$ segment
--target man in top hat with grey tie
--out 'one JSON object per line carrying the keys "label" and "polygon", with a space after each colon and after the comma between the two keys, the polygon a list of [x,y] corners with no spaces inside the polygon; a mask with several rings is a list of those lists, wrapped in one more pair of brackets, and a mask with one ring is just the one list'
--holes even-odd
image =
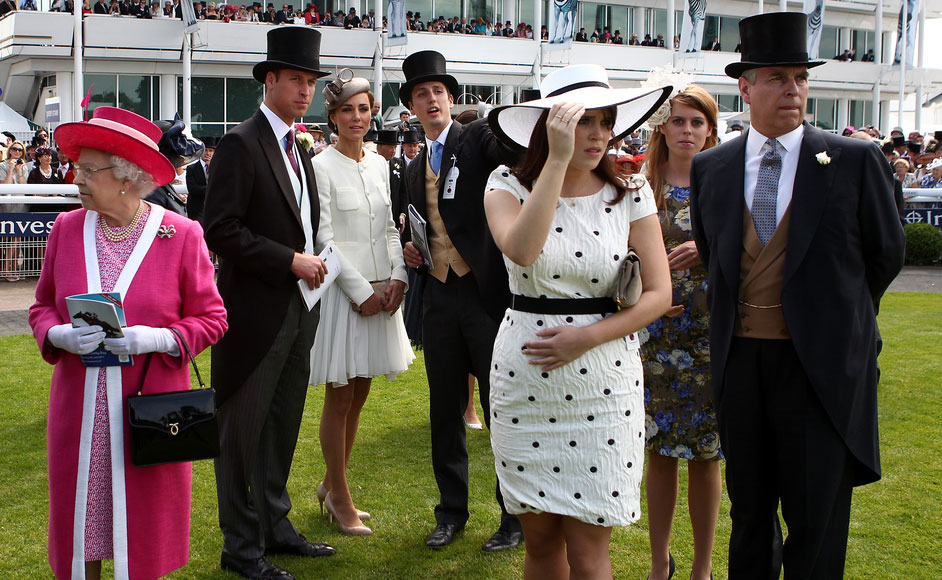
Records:
{"label": "man in top hat with grey tie", "polygon": [[207,245],[220,257],[218,285],[231,321],[228,332],[212,349],[212,382],[217,396],[221,452],[215,463],[220,525],[224,539],[221,566],[250,579],[291,579],[292,575],[267,559],[270,555],[284,553],[312,557],[332,555],[334,551],[329,545],[307,542],[288,518],[291,503],[286,486],[299,431],[308,386],[310,353],[318,320],[317,308],[309,312],[302,302],[297,284],[300,279],[312,289],[322,283],[327,267],[313,252],[319,217],[319,202],[309,154],[294,142],[294,121],[306,112],[315,93],[316,79],[329,73],[319,70],[320,32],[308,27],[284,26],[268,32],[268,59],[254,66],[253,78],[265,85],[265,98],[257,113],[222,137],[211,163],[204,212]]}
{"label": "man in top hat with grey tie", "polygon": [[783,552],[786,578],[842,579],[853,487],[880,479],[876,398],[877,372],[876,314],[881,296],[903,265],[904,239],[893,199],[893,178],[874,144],[838,137],[803,123],[809,87],[809,69],[825,63],[808,60],[806,49],[807,15],[788,11],[754,16],[741,20],[742,60],[725,67],[750,107],[750,130],[739,138],[695,156],[691,176],[691,217],[697,248],[709,272],[711,359],[732,518],[728,578],[753,580],[780,576],[775,556],[781,549],[778,502],[788,529]]}

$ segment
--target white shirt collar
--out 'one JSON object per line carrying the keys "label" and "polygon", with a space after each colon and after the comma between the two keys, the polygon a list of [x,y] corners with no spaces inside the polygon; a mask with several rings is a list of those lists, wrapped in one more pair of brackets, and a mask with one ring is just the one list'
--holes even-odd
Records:
{"label": "white shirt collar", "polygon": [[[794,151],[800,144],[803,136],[804,124],[802,123],[795,129],[790,132],[776,138],[780,145],[788,152]],[[747,153],[751,156],[758,156],[762,154],[762,148],[769,138],[763,135],[753,127],[750,127],[747,137]]]}
{"label": "white shirt collar", "polygon": [[432,150],[432,143],[436,141],[442,144],[443,149],[446,142],[447,136],[449,132],[453,122],[449,120],[449,123],[441,133],[436,140],[430,140],[427,136],[425,137],[426,145],[428,149],[430,155]]}
{"label": "white shirt collar", "polygon": [[290,131],[292,127],[284,123],[284,121],[277,115],[263,102],[260,106],[260,110],[263,112],[269,123],[280,145],[286,134]]}

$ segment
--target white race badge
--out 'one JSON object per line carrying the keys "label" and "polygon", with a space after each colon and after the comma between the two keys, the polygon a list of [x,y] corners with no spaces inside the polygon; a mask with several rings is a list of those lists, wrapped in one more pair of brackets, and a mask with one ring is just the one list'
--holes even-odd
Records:
{"label": "white race badge", "polygon": [[459,177],[459,170],[455,164],[456,159],[452,155],[452,160],[453,164],[446,177],[445,186],[444,188],[443,199],[454,199],[458,177]]}

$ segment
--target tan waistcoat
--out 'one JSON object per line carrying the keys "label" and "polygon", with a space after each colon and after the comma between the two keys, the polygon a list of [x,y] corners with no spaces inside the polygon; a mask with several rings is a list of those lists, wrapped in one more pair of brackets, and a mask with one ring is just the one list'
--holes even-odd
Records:
{"label": "tan waistcoat", "polygon": [[428,273],[444,284],[447,277],[449,268],[453,269],[458,276],[463,276],[470,272],[470,268],[452,243],[438,209],[439,180],[432,170],[429,161],[431,151],[426,157],[426,164],[425,179],[427,218],[429,228],[428,237],[429,248],[435,268]]}
{"label": "tan waistcoat", "polygon": [[743,225],[743,249],[741,257],[738,312],[733,331],[734,336],[763,339],[786,339],[790,338],[782,310],[781,297],[790,215],[789,206],[768,244],[763,247],[756,233],[753,218],[748,208],[744,208]]}

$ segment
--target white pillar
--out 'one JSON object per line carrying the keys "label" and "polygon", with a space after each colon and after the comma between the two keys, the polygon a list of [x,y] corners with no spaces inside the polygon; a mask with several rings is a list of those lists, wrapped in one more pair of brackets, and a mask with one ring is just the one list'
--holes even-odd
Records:
{"label": "white pillar", "polygon": [[182,72],[183,76],[182,87],[182,119],[188,128],[192,128],[192,114],[191,110],[192,90],[192,53],[193,35],[184,33],[183,55]]}
{"label": "white pillar", "polygon": [[849,27],[842,27],[840,30],[840,34],[839,49],[841,50],[848,49],[852,48],[851,44],[852,34],[852,29]]}
{"label": "white pillar", "polygon": [[[533,9],[534,13],[533,20],[533,24],[534,40],[539,48],[541,41],[541,35],[540,33],[542,25],[542,0],[533,0]],[[542,58],[541,53],[539,58]]]}
{"label": "white pillar", "polygon": [[179,110],[177,100],[177,76],[173,74],[159,74],[160,93],[159,97],[160,103],[159,119],[172,119],[175,112]]}
{"label": "white pillar", "polygon": [[676,33],[674,29],[675,17],[675,0],[667,0],[667,26],[665,42],[665,46],[669,51],[674,52],[674,45],[673,40]]}
{"label": "white pillar", "polygon": [[510,21],[514,26],[517,22],[516,13],[516,4],[515,0],[502,0],[502,17],[503,21]]}
{"label": "white pillar", "polygon": [[510,85],[502,85],[500,88],[500,105],[510,105],[514,104],[514,86]]}
{"label": "white pillar", "polygon": [[897,123],[899,127],[903,127],[904,92],[907,61],[907,45],[909,25],[909,19],[906,12],[906,0],[901,0],[902,8],[901,51],[901,55],[899,73],[898,116]]}
{"label": "white pillar", "polygon": [[[375,19],[374,30],[380,30],[380,38],[378,41],[378,45],[380,49],[380,56],[382,57],[383,52],[382,48],[383,46],[382,31],[383,29],[382,22],[384,11],[384,4],[385,0],[376,0],[374,9],[375,11],[374,15]],[[380,98],[379,93],[375,97]]]}
{"label": "white pillar", "polygon": [[763,14],[764,12],[764,5],[763,0],[758,0],[758,12],[759,14]]}
{"label": "white pillar", "polygon": [[[383,74],[383,37],[381,32],[374,52],[373,83],[373,92],[375,100],[380,104],[380,114],[383,115],[382,98]],[[377,0],[377,5],[382,1],[383,0]]]}
{"label": "white pillar", "polygon": [[780,0],[779,3],[779,11],[783,12],[787,11],[787,0]]}
{"label": "white pillar", "polygon": [[918,69],[917,87],[914,106],[916,130],[921,132],[922,116],[922,106],[924,95],[924,46],[926,1],[920,3],[917,45],[917,65]]}
{"label": "white pillar", "polygon": [[78,120],[72,117],[74,109],[73,78],[73,74],[69,72],[60,72],[56,74],[56,83],[57,93],[60,100],[59,108],[60,112],[60,123]]}
{"label": "white pillar", "polygon": [[870,123],[878,129],[882,126],[880,111],[880,80],[879,77],[873,86],[872,109],[872,113]]}
{"label": "white pillar", "polygon": [[[633,9],[633,34],[638,34],[639,40],[643,38],[646,30],[645,23],[645,16],[646,8],[639,6],[635,6]],[[591,34],[592,30],[588,33]]]}
{"label": "white pillar", "polygon": [[73,71],[72,94],[72,106],[67,115],[60,103],[60,112],[63,116],[62,121],[83,121],[81,102],[84,96],[83,61],[83,35],[82,16],[83,2],[76,1],[74,5],[73,38]]}
{"label": "white pillar", "polygon": [[[874,64],[879,65],[884,62],[883,47],[883,5],[882,0],[876,0],[875,13],[875,38],[874,53],[875,57]],[[879,89],[877,89],[877,96],[879,93]]]}

